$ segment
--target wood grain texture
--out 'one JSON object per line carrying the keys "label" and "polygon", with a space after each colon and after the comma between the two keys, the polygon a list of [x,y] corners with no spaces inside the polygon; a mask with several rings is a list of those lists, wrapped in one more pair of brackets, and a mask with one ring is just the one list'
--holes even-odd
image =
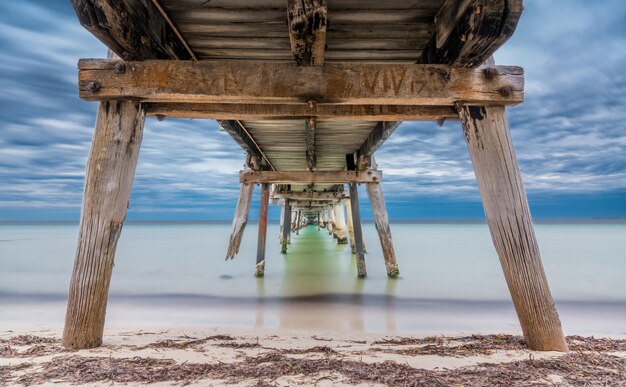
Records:
{"label": "wood grain texture", "polygon": [[382,179],[382,171],[365,171],[361,172],[355,171],[259,171],[244,170],[240,172],[240,181],[243,183],[260,183],[283,184],[324,184],[359,183],[380,182]]}
{"label": "wood grain texture", "polygon": [[317,119],[314,117],[305,120],[306,153],[307,165],[308,171],[315,171],[317,162],[316,153],[316,131]]}
{"label": "wood grain texture", "polygon": [[390,228],[387,211],[385,205],[384,198],[381,185],[378,183],[368,183],[366,187],[370,202],[377,232],[380,240],[387,273],[390,278],[397,278],[399,275],[399,271]]}
{"label": "wood grain texture", "polygon": [[322,66],[324,63],[324,57],[326,42],[327,10],[327,0],[288,0],[287,4],[289,32],[291,48],[295,63],[299,66]]}
{"label": "wood grain texture", "polygon": [[226,259],[233,259],[238,253],[243,235],[248,219],[250,205],[254,188],[254,184],[250,183],[242,182],[234,219],[232,225],[232,229],[227,250]]}
{"label": "wood grain texture", "polygon": [[78,243],[70,286],[62,344],[69,349],[80,349],[101,346],[109,288],[113,268],[117,243],[127,211],[138,156],[143,134],[144,113],[139,103],[107,101],[100,104],[91,149],[87,163]]}
{"label": "wood grain texture", "polygon": [[355,243],[357,272],[358,277],[363,278],[367,276],[366,264],[365,261],[365,250],[363,240],[358,193],[358,189],[356,183],[351,183],[349,186],[350,200],[353,223]]}
{"label": "wood grain texture", "polygon": [[486,217],[493,239],[526,341],[531,349],[544,350],[567,351],[568,348],[564,338],[559,317],[548,285],[534,231],[525,191],[511,139],[506,113],[504,107],[491,107],[463,106],[460,111],[465,137],[478,182]]}
{"label": "wood grain texture", "polygon": [[420,62],[431,64],[448,64],[459,67],[477,67],[483,63],[503,44],[512,36],[515,30],[523,9],[523,0],[446,0],[436,16],[436,33],[423,50]]}
{"label": "wood grain texture", "polygon": [[267,231],[267,223],[269,199],[270,194],[269,191],[269,184],[263,184],[261,187],[260,210],[259,215],[258,231],[257,250],[255,273],[255,277],[264,277],[265,263],[266,239]]}
{"label": "wood grain texture", "polygon": [[[201,61],[156,61],[126,62],[126,71],[121,74],[115,72],[116,60],[83,59],[79,63],[79,97],[89,100],[135,98],[145,102],[194,103],[272,103],[276,104],[305,103],[311,100],[321,103],[369,105],[398,105],[451,106],[460,101],[470,104],[493,105],[513,105],[523,101],[524,78],[523,69],[513,66],[497,66],[497,76],[492,79],[486,79],[481,69],[455,68],[445,65],[345,63],[329,63],[322,67],[298,67],[288,63],[277,63]],[[86,86],[93,82],[100,86],[94,91]]]}
{"label": "wood grain texture", "polygon": [[307,104],[230,104],[212,103],[208,104],[194,103],[145,103],[146,114],[150,116],[160,116],[178,118],[231,120],[263,120],[304,119],[314,115],[318,120],[348,121],[401,121],[405,120],[436,121],[441,119],[450,120],[458,120],[458,114],[452,106],[425,106],[403,105],[353,105],[317,104],[315,109],[311,110]]}
{"label": "wood grain texture", "polygon": [[72,0],[72,4],[78,17],[80,23],[84,27],[124,60],[171,59],[191,59],[189,54],[173,30],[159,12],[153,5],[150,0],[134,0],[130,1],[112,0]]}

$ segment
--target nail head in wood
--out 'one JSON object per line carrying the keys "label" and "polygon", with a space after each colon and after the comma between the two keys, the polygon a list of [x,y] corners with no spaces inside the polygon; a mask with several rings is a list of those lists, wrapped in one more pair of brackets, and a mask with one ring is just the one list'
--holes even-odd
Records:
{"label": "nail head in wood", "polygon": [[86,89],[91,92],[93,93],[97,92],[100,88],[100,84],[99,83],[94,81],[91,81],[86,84]]}
{"label": "nail head in wood", "polygon": [[493,79],[496,75],[497,77],[498,73],[497,69],[492,67],[488,67],[483,70],[484,75],[486,79]]}
{"label": "nail head in wood", "polygon": [[126,67],[125,63],[121,62],[119,62],[114,66],[114,70],[116,74],[122,74],[126,72]]}
{"label": "nail head in wood", "polygon": [[504,86],[499,89],[500,94],[504,97],[508,97],[512,95],[512,91],[513,91],[511,86]]}

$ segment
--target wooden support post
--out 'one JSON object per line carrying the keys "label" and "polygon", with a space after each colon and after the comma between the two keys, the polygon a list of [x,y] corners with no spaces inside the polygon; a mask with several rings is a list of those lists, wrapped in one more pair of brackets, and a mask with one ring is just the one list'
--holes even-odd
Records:
{"label": "wooden support post", "polygon": [[258,235],[257,252],[255,272],[256,277],[264,277],[266,241],[269,197],[269,184],[262,184],[258,230]]}
{"label": "wooden support post", "polygon": [[357,185],[354,183],[350,183],[349,187],[351,207],[355,240],[356,259],[358,276],[362,278],[367,275],[365,260],[365,255],[362,232]]}
{"label": "wooden support post", "polygon": [[393,244],[392,237],[389,225],[388,216],[385,205],[382,189],[380,183],[367,184],[367,190],[371,205],[372,211],[374,217],[376,229],[380,240],[388,276],[392,278],[397,278],[399,275],[399,271]]}
{"label": "wooden support post", "polygon": [[296,235],[299,235],[299,231],[301,227],[300,222],[301,224],[301,211],[297,211],[295,226]]}
{"label": "wooden support post", "polygon": [[317,231],[320,231],[320,226],[321,222],[320,218],[320,214],[318,211],[317,216]]}
{"label": "wooden support post", "polygon": [[354,229],[353,223],[351,206],[351,202],[349,198],[344,198],[343,201],[346,212],[347,224],[349,236],[349,241],[352,253],[353,254],[355,254],[356,250],[355,246]]}
{"label": "wooden support post", "polygon": [[291,231],[291,207],[289,199],[285,199],[284,210],[283,231],[281,245],[281,253],[285,254],[287,251],[287,245],[289,242],[289,238]]}
{"label": "wooden support post", "polygon": [[285,207],[283,205],[281,208],[280,217],[280,221],[279,219],[280,224],[279,229],[279,240],[281,243],[282,245],[283,235],[284,220],[285,214],[284,216],[285,211]]}
{"label": "wooden support post", "polygon": [[543,267],[533,227],[525,191],[511,139],[506,114],[504,107],[490,107],[464,106],[459,108],[466,141],[474,168],[482,198],[486,217],[492,236],[524,335],[529,347],[534,350],[544,350],[567,351],[568,349]]}
{"label": "wooden support post", "polygon": [[91,149],[87,163],[78,243],[70,286],[62,343],[66,348],[73,349],[91,348],[101,345],[103,333],[108,294],[117,243],[127,211],[139,151],[143,133],[144,111],[140,104],[134,102],[106,101],[100,104]]}
{"label": "wooden support post", "polygon": [[254,187],[254,183],[241,183],[240,191],[234,219],[232,225],[232,229],[227,252],[226,259],[233,259],[238,253],[243,235],[248,219],[249,210]]}
{"label": "wooden support post", "polygon": [[338,244],[347,244],[347,235],[343,205],[341,201],[333,206],[334,215],[336,224],[336,228],[335,233],[337,240]]}

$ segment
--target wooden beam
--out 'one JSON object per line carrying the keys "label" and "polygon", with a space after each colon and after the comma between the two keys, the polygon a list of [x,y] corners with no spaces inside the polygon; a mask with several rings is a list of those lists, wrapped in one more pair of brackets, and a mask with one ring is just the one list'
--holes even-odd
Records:
{"label": "wooden beam", "polygon": [[304,200],[323,201],[327,201],[340,200],[348,196],[341,192],[321,192],[317,191],[309,192],[279,191],[275,191],[272,193],[272,197],[277,198],[288,198],[294,200]]}
{"label": "wooden beam", "polygon": [[287,246],[290,240],[291,228],[291,218],[292,210],[290,200],[286,199],[283,213],[284,217],[283,224],[283,231],[281,243],[281,253],[285,254],[287,251]]}
{"label": "wooden beam", "polygon": [[377,124],[364,142],[359,149],[359,155],[369,156],[373,154],[387,139],[395,130],[399,126],[401,122],[395,121],[390,122],[386,122],[382,121]]}
{"label": "wooden beam", "polygon": [[512,143],[507,119],[504,107],[493,107],[463,106],[460,110],[467,145],[478,182],[486,217],[491,233],[526,341],[532,350],[567,351],[568,347],[563,334],[559,318],[543,267],[524,187]]}
{"label": "wooden beam", "polygon": [[326,41],[327,11],[327,0],[288,0],[288,20],[290,41],[292,53],[295,61],[298,66],[322,66],[324,63],[324,57]]}
{"label": "wooden beam", "polygon": [[71,280],[62,343],[67,349],[81,349],[101,346],[104,326],[109,287],[114,264],[116,247],[126,215],[138,156],[143,134],[144,115],[140,104],[132,102],[107,101],[100,104],[92,145],[87,163],[78,243]]}
{"label": "wooden beam", "polygon": [[191,59],[190,55],[177,35],[150,0],[121,1],[117,0],[71,0],[80,23],[84,27],[100,40],[120,57],[125,60],[168,59]]}
{"label": "wooden beam", "polygon": [[451,106],[384,105],[353,105],[319,104],[312,112],[306,104],[239,104],[201,103],[145,103],[146,115],[164,117],[202,119],[233,120],[268,120],[291,119],[305,119],[312,115],[319,120],[348,121],[417,121],[458,120],[458,112]]}
{"label": "wooden beam", "polygon": [[232,225],[232,229],[227,252],[226,259],[232,259],[238,254],[243,235],[248,219],[249,210],[253,192],[254,184],[242,183],[240,188],[240,192]]}
{"label": "wooden beam", "polygon": [[459,101],[484,105],[510,105],[522,102],[524,84],[523,69],[515,66],[496,66],[497,77],[486,77],[481,69],[455,68],[443,65],[348,63],[329,63],[322,67],[299,67],[284,63],[248,61],[229,62],[217,61],[156,61],[126,62],[123,74],[116,71],[117,60],[91,60],[79,61],[79,86],[81,99],[94,100],[132,98],[147,102],[190,103],[271,103],[275,104],[306,103],[311,100],[321,103],[369,105],[399,105],[450,106]]}
{"label": "wooden beam", "polygon": [[242,170],[240,173],[240,179],[241,183],[259,183],[282,184],[330,184],[353,183],[361,183],[380,182],[382,179],[382,172],[370,170],[361,172],[357,171],[319,171],[315,172],[309,171],[260,171]]}
{"label": "wooden beam", "polygon": [[314,171],[316,168],[316,151],[315,146],[316,132],[316,128],[317,120],[314,116],[304,121],[305,122],[306,151],[307,166],[310,171]]}
{"label": "wooden beam", "polygon": [[447,64],[459,67],[477,67],[487,60],[514,32],[523,9],[523,0],[445,0],[435,17],[435,33],[422,52],[421,63],[428,64]]}

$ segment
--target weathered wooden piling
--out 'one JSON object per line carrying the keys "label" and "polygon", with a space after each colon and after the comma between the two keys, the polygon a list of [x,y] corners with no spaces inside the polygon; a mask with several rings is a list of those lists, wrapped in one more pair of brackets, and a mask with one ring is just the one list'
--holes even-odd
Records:
{"label": "weathered wooden piling", "polygon": [[292,212],[289,198],[284,201],[284,210],[283,231],[281,245],[281,253],[285,254],[287,251],[287,247],[290,237],[291,229],[290,224],[291,226],[291,216]]}
{"label": "weathered wooden piling", "polygon": [[347,234],[344,213],[343,206],[341,202],[338,203],[333,205],[332,210],[334,214],[335,222],[336,226],[335,231],[335,235],[338,244],[347,244]]}
{"label": "weathered wooden piling", "polygon": [[299,231],[301,227],[301,211],[297,211],[296,215],[295,228],[296,235],[299,235]]}
{"label": "weathered wooden piling", "polygon": [[226,259],[233,259],[238,253],[243,235],[248,219],[250,205],[254,188],[254,184],[250,183],[241,183],[240,192],[232,225],[232,229],[229,241],[228,250],[227,249]]}
{"label": "weathered wooden piling", "polygon": [[486,217],[493,239],[526,341],[531,349],[564,351],[568,349],[543,267],[534,231],[527,199],[512,142],[504,106],[485,107],[479,106],[460,106],[459,109],[467,145],[478,182]]}
{"label": "weathered wooden piling", "polygon": [[356,251],[354,233],[354,229],[352,215],[351,207],[351,203],[349,198],[346,198],[342,200],[346,211],[347,227],[348,227],[349,241],[351,249],[352,254],[355,254]]}
{"label": "weathered wooden piling", "polygon": [[390,228],[381,185],[380,183],[368,183],[366,186],[371,206],[377,232],[379,236],[388,276],[392,278],[395,278],[399,276],[399,271],[391,234]]}
{"label": "weathered wooden piling", "polygon": [[357,269],[357,275],[362,278],[366,277],[367,273],[365,261],[365,253],[364,249],[360,214],[358,194],[358,189],[356,183],[351,183],[349,186],[349,190],[353,223],[355,242],[355,250]]}
{"label": "weathered wooden piling", "polygon": [[143,132],[144,120],[144,111],[141,104],[135,102],[105,101],[100,104],[91,149],[87,163],[78,242],[69,292],[62,343],[67,348],[74,349],[91,348],[101,345],[104,326],[109,287],[113,268],[117,243],[126,215]]}
{"label": "weathered wooden piling", "polygon": [[264,276],[265,262],[266,239],[267,229],[268,206],[269,202],[269,184],[262,184],[261,189],[261,194],[259,218],[258,230],[257,253],[255,271],[255,276],[260,277]]}

